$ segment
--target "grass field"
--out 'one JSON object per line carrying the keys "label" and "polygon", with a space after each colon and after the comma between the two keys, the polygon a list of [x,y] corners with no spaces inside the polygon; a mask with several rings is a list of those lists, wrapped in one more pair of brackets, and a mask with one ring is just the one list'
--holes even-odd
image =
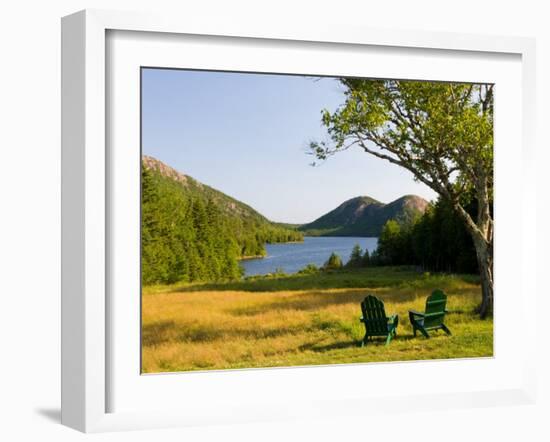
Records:
{"label": "grass field", "polygon": [[[480,320],[473,311],[480,300],[480,289],[476,277],[471,275],[434,275],[419,273],[407,268],[386,267],[313,274],[254,278],[227,284],[181,285],[144,287],[142,303],[142,371],[146,373],[179,371],[325,364],[493,356],[493,319]],[[383,338],[362,348],[358,345],[364,334],[364,326],[358,321],[361,313],[359,304],[367,293],[372,293],[384,300],[387,315],[397,313],[399,317],[398,337],[385,348]],[[407,312],[410,308],[423,311],[426,296],[435,288],[441,288],[448,294],[448,313],[445,322],[454,334],[448,338],[442,331],[434,332],[430,340],[419,335],[414,339]]]}

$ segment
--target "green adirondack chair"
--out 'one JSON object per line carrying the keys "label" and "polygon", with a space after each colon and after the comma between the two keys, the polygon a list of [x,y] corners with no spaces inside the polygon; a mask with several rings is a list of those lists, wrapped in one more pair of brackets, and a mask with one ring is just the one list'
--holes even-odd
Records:
{"label": "green adirondack chair", "polygon": [[390,343],[391,339],[396,336],[396,331],[398,324],[398,315],[393,315],[387,318],[383,302],[373,295],[367,295],[361,303],[362,316],[359,320],[365,324],[366,332],[361,344],[362,347],[367,344],[368,339],[372,337],[379,336],[386,337],[386,346]]}
{"label": "green adirondack chair", "polygon": [[451,335],[450,331],[444,323],[445,314],[447,313],[446,307],[447,297],[443,291],[438,289],[433,291],[426,301],[425,313],[412,310],[409,311],[409,316],[412,327],[414,336],[415,336],[418,329],[424,337],[429,338],[428,331],[442,329],[447,335]]}

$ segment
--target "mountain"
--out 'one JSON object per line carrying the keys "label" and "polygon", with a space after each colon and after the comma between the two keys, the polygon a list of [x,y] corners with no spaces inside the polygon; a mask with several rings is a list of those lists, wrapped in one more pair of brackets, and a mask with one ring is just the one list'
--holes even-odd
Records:
{"label": "mountain", "polygon": [[417,195],[406,195],[390,203],[386,204],[367,196],[360,196],[346,201],[336,208],[312,222],[301,226],[297,229],[306,235],[317,236],[379,236],[383,225],[390,219],[406,222],[423,213],[428,205],[427,201]]}
{"label": "mountain", "polygon": [[159,160],[153,157],[144,155],[142,158],[143,167],[153,173],[161,176],[166,179],[176,183],[181,187],[181,191],[190,196],[202,198],[206,200],[211,199],[222,211],[226,216],[238,218],[260,225],[276,225],[251,207],[242,202],[227,195],[222,192],[202,183],[195,179],[178,171]]}
{"label": "mountain", "polygon": [[141,252],[142,284],[149,284],[202,281],[206,282],[236,280],[243,274],[239,264],[240,259],[265,255],[265,243],[300,241],[304,238],[301,232],[272,222],[249,206],[180,172],[152,157],[144,156],[142,160],[141,187]]}
{"label": "mountain", "polygon": [[142,284],[206,281],[221,281],[238,279],[241,275],[240,259],[265,255],[265,244],[303,240],[304,234],[324,236],[378,236],[383,225],[389,219],[408,220],[425,210],[427,202],[420,197],[408,195],[386,205],[367,196],[351,199],[315,221],[302,226],[272,222],[248,205],[196,180],[152,157],[144,156],[142,160],[141,207],[141,250]]}

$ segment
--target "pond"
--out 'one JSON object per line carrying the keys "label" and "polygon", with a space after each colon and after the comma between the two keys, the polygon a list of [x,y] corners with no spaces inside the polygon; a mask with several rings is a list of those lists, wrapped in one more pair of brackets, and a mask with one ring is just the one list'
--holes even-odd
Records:
{"label": "pond", "polygon": [[295,273],[310,263],[320,267],[326,262],[332,252],[338,254],[344,263],[348,261],[352,250],[355,245],[359,244],[363,251],[366,249],[371,253],[376,249],[378,241],[377,237],[305,237],[304,242],[294,243],[266,244],[267,257],[259,259],[241,260],[241,264],[245,271],[245,276],[259,275],[263,274],[274,273],[278,268],[288,274]]}

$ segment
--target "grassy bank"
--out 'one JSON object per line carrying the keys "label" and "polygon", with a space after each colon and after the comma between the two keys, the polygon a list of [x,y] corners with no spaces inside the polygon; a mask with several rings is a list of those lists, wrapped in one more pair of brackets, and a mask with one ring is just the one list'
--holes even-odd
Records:
{"label": "grassy bank", "polygon": [[[406,268],[371,268],[351,271],[288,276],[278,275],[267,278],[253,278],[235,283],[144,287],[142,316],[143,372],[152,372],[343,363],[491,356],[493,345],[493,320],[480,321],[474,312],[480,296],[477,278],[469,275],[438,275],[422,274]],[[381,340],[361,349],[358,344],[364,333],[364,326],[359,322],[360,310],[359,303],[368,291],[384,300],[387,314],[398,313],[400,321],[397,339],[386,348]],[[453,334],[450,338],[439,332],[431,339],[413,337],[407,314],[409,309],[423,310],[426,296],[435,288],[441,288],[449,295],[447,323]]]}

